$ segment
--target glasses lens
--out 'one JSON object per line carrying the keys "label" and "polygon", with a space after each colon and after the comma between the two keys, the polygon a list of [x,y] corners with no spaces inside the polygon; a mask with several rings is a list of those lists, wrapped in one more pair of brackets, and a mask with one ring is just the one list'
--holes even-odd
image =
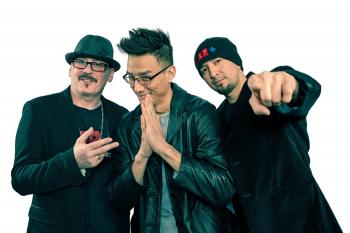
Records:
{"label": "glasses lens", "polygon": [[151,80],[149,77],[139,77],[137,81],[142,85],[146,85],[150,84]]}
{"label": "glasses lens", "polygon": [[87,62],[85,60],[81,59],[75,59],[73,62],[73,66],[80,69],[84,69],[87,65]]}
{"label": "glasses lens", "polygon": [[123,74],[123,79],[129,84],[135,83],[134,82],[134,80],[130,74],[125,74],[124,76]]}
{"label": "glasses lens", "polygon": [[92,69],[95,71],[100,71],[98,72],[104,71],[107,65],[105,63],[91,62]]}

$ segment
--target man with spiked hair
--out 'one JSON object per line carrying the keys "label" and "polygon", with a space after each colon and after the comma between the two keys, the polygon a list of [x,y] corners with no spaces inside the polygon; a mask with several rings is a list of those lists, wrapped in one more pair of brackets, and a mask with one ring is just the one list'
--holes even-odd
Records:
{"label": "man with spiked hair", "polygon": [[132,231],[148,233],[161,232],[171,233],[175,232],[200,233],[218,233],[223,231],[223,219],[217,210],[225,206],[233,196],[234,190],[231,177],[227,169],[220,145],[219,123],[215,111],[215,107],[207,101],[188,93],[173,82],[176,72],[173,62],[172,46],[168,35],[160,30],[151,30],[143,28],[129,31],[129,38],[123,38],[118,45],[121,50],[128,54],[127,71],[123,77],[139,100],[140,104],[134,110],[123,117],[123,125],[118,131],[118,140],[120,144],[117,154],[113,155],[122,164],[120,172],[110,189],[110,194],[117,209],[121,211],[128,211],[134,208],[134,213],[132,221]]}

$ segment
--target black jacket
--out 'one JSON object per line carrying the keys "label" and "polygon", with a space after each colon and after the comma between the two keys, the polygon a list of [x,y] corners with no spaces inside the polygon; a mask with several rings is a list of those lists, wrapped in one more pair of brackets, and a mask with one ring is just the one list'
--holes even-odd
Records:
{"label": "black jacket", "polygon": [[[95,168],[91,169],[88,177],[83,177],[73,155],[73,147],[79,135],[78,122],[70,94],[70,88],[67,88],[64,92],[37,98],[28,102],[24,106],[16,137],[15,160],[11,175],[13,188],[21,195],[33,194],[32,202],[29,212],[29,222],[27,232],[36,233],[68,233],[72,232],[87,233],[89,221],[89,187],[92,183],[100,189],[94,191],[99,192],[99,206],[103,209],[103,213],[106,218],[101,224],[100,232],[106,232],[106,227],[108,232],[129,233],[129,214],[119,214],[111,207],[107,193],[107,186],[114,173],[114,161],[109,158],[105,158],[100,165]],[[112,135],[117,128],[121,117],[128,110],[102,97],[106,120],[109,124],[109,131]]]}
{"label": "black jacket", "polygon": [[272,110],[271,116],[261,116],[255,115],[249,104],[251,93],[246,83],[236,103],[231,105],[225,100],[218,109],[219,116],[223,125],[222,139],[226,158],[233,178],[237,185],[237,194],[233,200],[234,204],[238,213],[237,216],[231,216],[229,223],[233,224],[233,227],[246,228],[242,232],[263,233],[319,233],[342,232],[327,202],[315,180],[310,169],[309,146],[306,117],[308,112],[320,94],[321,86],[310,77],[289,67],[280,67],[274,70],[283,70],[294,76],[298,80],[300,89],[300,97],[293,107],[284,105]]}
{"label": "black jacket", "polygon": [[[174,173],[170,167],[166,165],[166,170],[170,194],[177,225],[180,232],[194,233],[211,233],[220,232],[223,226],[221,218],[216,208],[225,206],[233,196],[234,190],[232,183],[232,179],[228,173],[220,145],[218,120],[215,111],[215,107],[206,101],[189,94],[175,84],[172,84],[173,92],[166,140],[182,154],[180,167],[177,176],[173,178]],[[122,165],[120,175],[115,181],[110,189],[110,193],[115,205],[119,210],[124,211],[134,208],[134,214],[132,222],[132,232],[155,233],[159,232],[160,197],[162,184],[161,179],[161,158],[156,154],[152,154],[148,162],[143,181],[143,187],[134,180],[131,170],[131,165],[139,149],[141,136],[140,121],[141,110],[139,105],[135,110],[127,114],[123,119],[124,125],[118,131],[118,140],[121,144],[117,154],[113,155]]]}

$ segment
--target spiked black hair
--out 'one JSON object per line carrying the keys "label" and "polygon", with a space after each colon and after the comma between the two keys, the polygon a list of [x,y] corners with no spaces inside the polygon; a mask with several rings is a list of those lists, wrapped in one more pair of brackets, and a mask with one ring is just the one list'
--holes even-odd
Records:
{"label": "spiked black hair", "polygon": [[150,54],[156,57],[156,58],[159,63],[163,63],[167,65],[173,65],[173,51],[169,36],[168,34],[159,29],[153,30],[148,29],[144,28],[140,28],[136,29],[129,30],[129,38],[125,37],[121,39],[120,43],[117,45],[120,50],[125,53],[129,55],[137,55],[135,56],[141,55]]}

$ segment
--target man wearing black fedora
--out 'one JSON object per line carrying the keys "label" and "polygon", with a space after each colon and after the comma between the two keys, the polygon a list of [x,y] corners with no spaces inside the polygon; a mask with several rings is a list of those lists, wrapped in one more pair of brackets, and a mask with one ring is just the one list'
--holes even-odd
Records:
{"label": "man wearing black fedora", "polygon": [[25,103],[17,131],[15,146],[15,162],[11,173],[13,189],[22,195],[33,194],[32,202],[29,212],[29,221],[27,232],[49,233],[92,232],[129,232],[129,213],[118,213],[110,205],[106,190],[110,178],[114,176],[115,164],[108,152],[117,147],[118,143],[111,140],[123,114],[127,112],[125,108],[103,97],[102,92],[107,82],[112,82],[114,73],[120,68],[119,63],[113,59],[113,47],[109,40],[101,36],[87,35],[80,40],[73,52],[66,54],[65,59],[70,66],[69,71],[71,82],[70,86],[62,92],[36,98]]}

